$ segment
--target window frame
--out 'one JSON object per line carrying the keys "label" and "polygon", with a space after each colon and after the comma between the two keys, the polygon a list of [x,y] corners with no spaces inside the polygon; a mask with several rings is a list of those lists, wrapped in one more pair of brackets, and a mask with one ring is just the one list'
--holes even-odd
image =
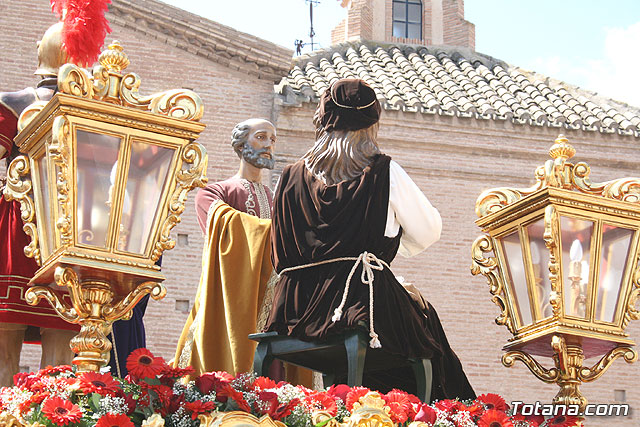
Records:
{"label": "window frame", "polygon": [[[409,39],[417,39],[422,40],[423,36],[423,4],[421,0],[392,0],[392,35],[393,37]],[[419,5],[419,15],[417,16],[417,22],[411,22],[410,19],[415,19],[416,17],[409,15],[409,5]],[[419,30],[419,37],[409,37],[409,26],[418,24]],[[397,5],[404,7],[405,17],[404,19],[397,19],[395,11]],[[402,36],[395,34],[395,27],[397,23],[403,26]]]}

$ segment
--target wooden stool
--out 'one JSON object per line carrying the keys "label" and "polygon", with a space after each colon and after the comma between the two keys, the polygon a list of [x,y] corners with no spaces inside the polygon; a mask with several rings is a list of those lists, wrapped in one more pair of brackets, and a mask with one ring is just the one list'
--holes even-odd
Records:
{"label": "wooden stool", "polygon": [[276,359],[323,373],[324,386],[328,387],[334,383],[336,376],[346,374],[348,386],[361,386],[364,372],[370,373],[396,367],[411,366],[415,375],[417,390],[417,397],[426,403],[431,395],[432,375],[432,368],[430,359],[410,359],[388,353],[382,349],[371,349],[368,344],[369,336],[364,330],[354,329],[321,342],[309,342],[300,340],[296,338],[280,335],[276,332],[258,333],[249,335],[250,339],[258,342],[254,358],[254,371],[261,376],[267,376],[271,363]]}

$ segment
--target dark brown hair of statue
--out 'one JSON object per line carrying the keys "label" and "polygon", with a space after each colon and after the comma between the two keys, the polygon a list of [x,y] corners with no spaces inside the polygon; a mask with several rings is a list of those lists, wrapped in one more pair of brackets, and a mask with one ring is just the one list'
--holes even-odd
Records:
{"label": "dark brown hair of statue", "polygon": [[[329,132],[316,128],[316,141],[314,145],[303,157],[307,169],[318,179],[328,185],[333,185],[343,181],[352,179],[362,174],[364,170],[380,152],[377,142],[378,123],[366,128],[353,131],[340,130]],[[315,124],[318,118],[314,117]]]}

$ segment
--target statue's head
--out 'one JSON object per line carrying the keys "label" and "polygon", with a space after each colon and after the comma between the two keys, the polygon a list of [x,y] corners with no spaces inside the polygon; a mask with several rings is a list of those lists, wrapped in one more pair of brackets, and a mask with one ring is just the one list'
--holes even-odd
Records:
{"label": "statue's head", "polygon": [[361,79],[343,79],[336,82],[323,93],[313,119],[316,130],[316,143],[304,156],[306,166],[315,176],[328,184],[332,184],[355,177],[371,162],[374,156],[380,153],[377,142],[378,123],[381,111],[381,107],[374,90]]}
{"label": "statue's head", "polygon": [[239,157],[248,163],[258,168],[273,169],[275,164],[274,152],[276,140],[276,130],[274,125],[269,121],[262,119],[250,119],[237,124],[233,129],[231,141],[234,150]]}
{"label": "statue's head", "polygon": [[58,22],[50,27],[45,33],[42,38],[37,44],[38,54],[38,69],[33,73],[45,77],[57,76],[59,68],[64,64],[69,62],[65,51],[62,44],[62,36],[63,22]]}

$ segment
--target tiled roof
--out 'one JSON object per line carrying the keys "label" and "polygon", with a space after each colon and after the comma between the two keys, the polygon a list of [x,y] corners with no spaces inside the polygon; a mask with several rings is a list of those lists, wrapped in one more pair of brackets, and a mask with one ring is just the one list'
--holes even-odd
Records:
{"label": "tiled roof", "polygon": [[284,105],[300,105],[305,102],[316,102],[319,95],[334,81],[340,78],[360,78],[368,82],[375,90],[385,109],[412,111],[427,114],[456,115],[481,119],[507,120],[539,126],[578,128],[595,131],[640,136],[640,110],[623,103],[601,97],[596,94],[541,75],[523,70],[487,56],[462,48],[387,45],[360,42],[353,44],[345,44],[296,59],[289,73],[275,89]]}
{"label": "tiled roof", "polygon": [[255,76],[276,82],[290,70],[293,51],[249,34],[234,29],[156,0],[113,0],[109,8],[108,18],[110,22],[144,33],[196,55]]}

